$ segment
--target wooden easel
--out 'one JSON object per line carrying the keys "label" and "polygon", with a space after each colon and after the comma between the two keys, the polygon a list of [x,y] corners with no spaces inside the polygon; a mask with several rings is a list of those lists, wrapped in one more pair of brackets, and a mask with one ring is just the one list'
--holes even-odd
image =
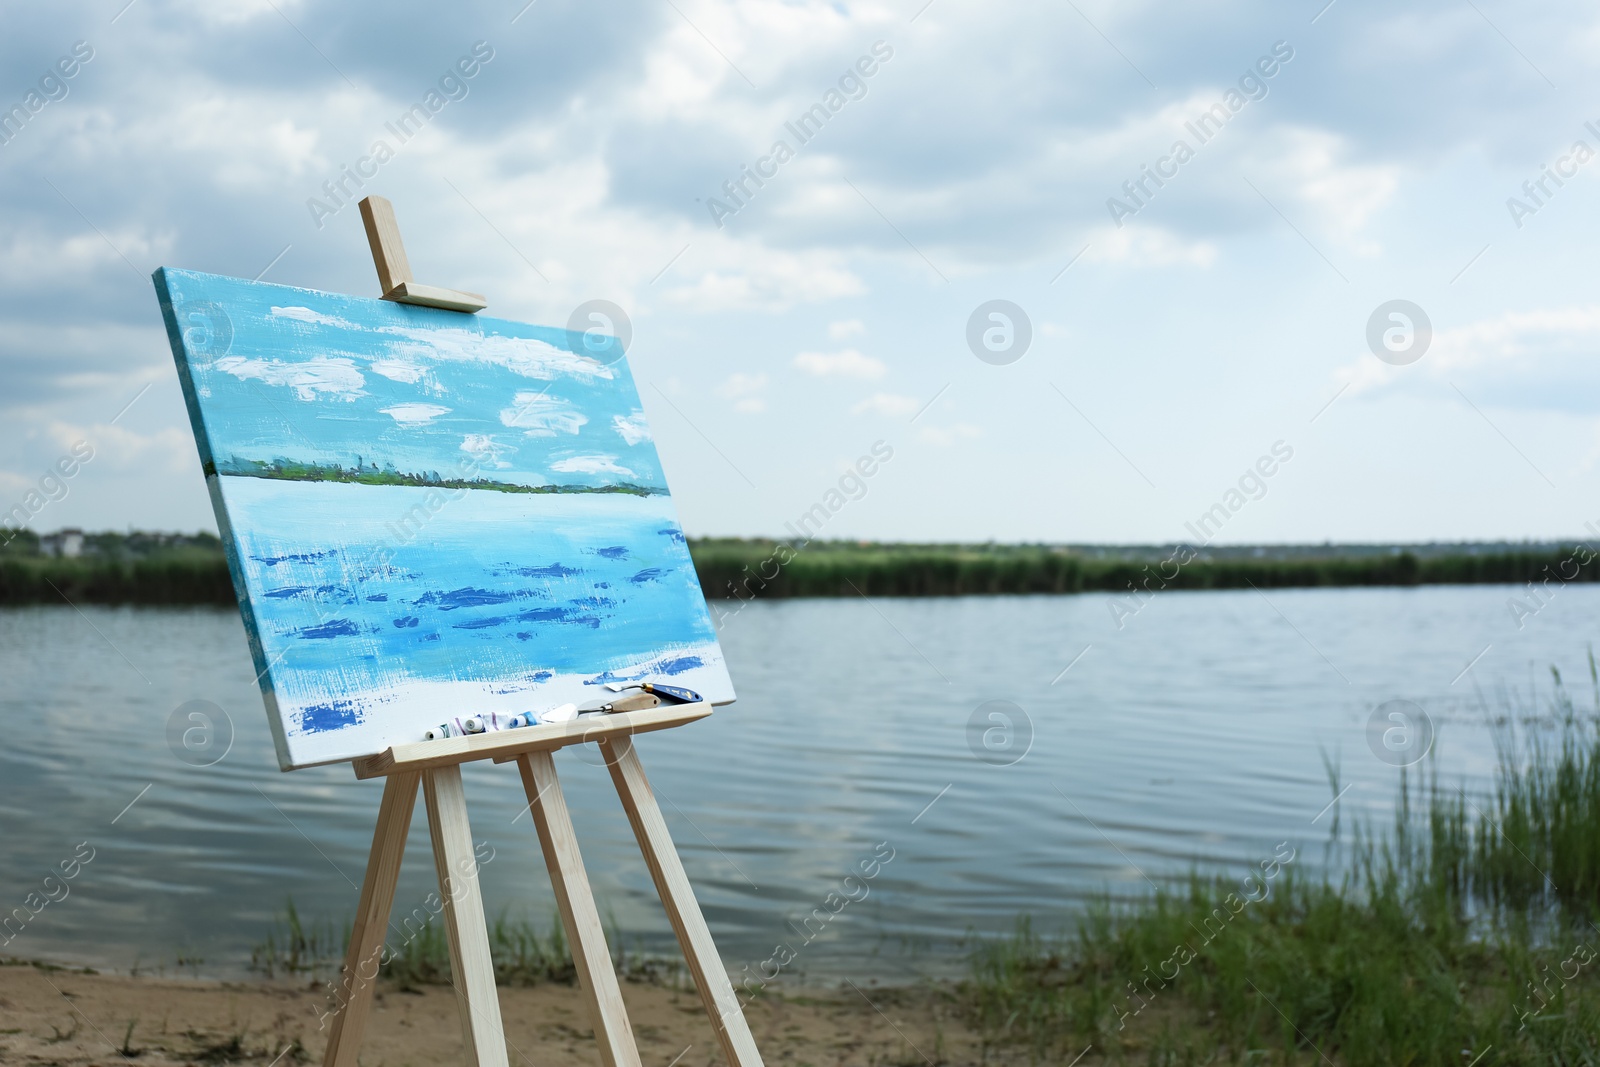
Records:
{"label": "wooden easel", "polygon": [[[398,745],[353,763],[357,779],[385,778],[385,786],[324,1060],[325,1067],[356,1067],[419,783],[424,793],[468,1062],[479,1067],[509,1067],[460,768],[461,763],[487,759],[517,763],[605,1067],[641,1067],[637,1048],[552,757],[559,747],[597,741],[729,1067],[761,1067],[762,1061],[635,750],[632,735],[687,724],[712,714],[709,702],[609,714],[506,731]],[[464,311],[485,307],[482,297],[412,283],[390,202],[371,196],[360,205],[386,298]]]}

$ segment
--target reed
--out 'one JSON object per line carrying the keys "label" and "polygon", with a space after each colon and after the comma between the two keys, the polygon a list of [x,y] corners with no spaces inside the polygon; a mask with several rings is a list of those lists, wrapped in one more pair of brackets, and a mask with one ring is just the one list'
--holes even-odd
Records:
{"label": "reed", "polygon": [[44,557],[0,558],[0,605],[51,604],[230,605],[237,603],[223,555],[194,550],[144,559],[89,558],[63,559]]}
{"label": "reed", "polygon": [[1173,550],[1129,549],[1123,556],[1099,556],[1057,547],[1025,545],[913,545],[813,542],[798,550],[769,540],[707,539],[689,544],[704,593],[711,598],[971,595],[1102,592],[1144,595],[1165,590],[1378,586],[1545,582],[1590,582],[1600,580],[1600,557],[1576,548],[1533,551],[1350,554],[1330,545],[1326,555],[1288,558],[1217,557],[1165,563]]}
{"label": "reed", "polygon": [[[1131,547],[1110,555],[1043,545],[877,544],[815,541],[798,550],[770,540],[700,539],[688,543],[703,591],[708,598],[877,597],[1107,593],[1141,597],[1165,590],[1375,586],[1411,586],[1423,584],[1533,583],[1549,590],[1566,583],[1600,581],[1600,558],[1581,548],[1517,551],[1361,552],[1329,546],[1325,553],[1258,558],[1223,553],[1178,565],[1161,563],[1173,550]],[[83,557],[65,559],[38,555],[36,539],[19,537],[0,553],[0,605],[82,603],[153,605],[232,605],[236,599],[219,542],[213,537],[189,537],[181,547],[166,546],[156,534],[94,534]]]}
{"label": "reed", "polygon": [[977,942],[961,995],[969,1016],[991,1046],[1025,1052],[1034,1061],[1069,1059],[1091,1043],[1105,1062],[1192,1063],[1255,1062],[1462,1066],[1490,1047],[1500,1064],[1592,1063],[1600,1054],[1600,781],[1600,708],[1580,716],[1558,680],[1542,714],[1509,716],[1491,795],[1477,798],[1444,788],[1433,768],[1401,778],[1395,824],[1385,833],[1359,832],[1335,875],[1311,876],[1299,867],[1285,867],[1263,900],[1238,907],[1239,881],[1193,874],[1186,885],[1128,905],[1101,900],[1068,931],[1045,937],[1026,918],[1005,938]]}

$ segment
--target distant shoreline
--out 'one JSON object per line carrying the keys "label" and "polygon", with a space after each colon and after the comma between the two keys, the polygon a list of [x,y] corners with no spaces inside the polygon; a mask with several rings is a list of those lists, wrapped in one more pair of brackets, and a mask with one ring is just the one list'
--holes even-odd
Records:
{"label": "distant shoreline", "polygon": [[[1170,546],[1091,546],[910,544],[815,541],[800,547],[767,539],[689,539],[689,546],[704,594],[712,600],[1104,593],[1118,597],[1130,612],[1154,594],[1165,591],[1499,584],[1526,585],[1517,594],[1533,608],[1565,584],[1600,581],[1600,558],[1583,544],[1472,544],[1409,546],[1230,546],[1199,550],[1184,564]],[[39,536],[23,530],[0,555],[0,606],[49,603],[232,604],[236,602],[219,540],[211,535],[92,533],[83,535],[83,555],[72,559],[42,553]]]}
{"label": "distant shoreline", "polygon": [[524,494],[621,494],[637,496],[665,495],[667,490],[626,483],[599,486],[547,484],[536,486],[485,479],[445,478],[436,473],[410,473],[376,467],[348,468],[326,465],[293,463],[282,461],[271,463],[233,459],[220,465],[204,464],[204,474],[279,480],[432,488],[453,490],[462,489]]}

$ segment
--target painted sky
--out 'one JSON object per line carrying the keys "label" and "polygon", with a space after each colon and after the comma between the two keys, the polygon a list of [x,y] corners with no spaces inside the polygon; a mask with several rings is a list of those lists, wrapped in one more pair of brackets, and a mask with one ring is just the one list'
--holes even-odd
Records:
{"label": "painted sky", "polygon": [[350,468],[375,466],[402,472],[533,485],[636,485],[662,489],[664,481],[639,398],[616,340],[489,318],[168,269],[163,273],[180,329],[188,340],[192,380],[202,402],[213,461],[292,461]]}
{"label": "painted sky", "polygon": [[[1600,147],[1600,9],[1571,0],[1528,6],[1505,0],[1232,0],[1195,6],[1104,0],[1058,5],[911,0],[615,0],[479,0],[407,11],[327,0],[101,0],[12,10],[0,46],[0,105],[29,115],[0,149],[0,513],[17,501],[80,439],[96,455],[31,525],[202,529],[213,523],[149,275],[160,264],[338,292],[378,295],[354,196],[375,191],[393,200],[418,280],[486,294],[493,316],[561,327],[585,300],[611,299],[631,317],[630,364],[688,533],[773,534],[813,506],[878,439],[894,456],[823,530],[825,537],[1112,541],[1177,539],[1281,441],[1294,453],[1217,535],[1231,542],[1578,536],[1600,512],[1600,313],[1592,251],[1599,220]],[[1007,366],[980,361],[967,343],[973,310],[997,298],[1024,308],[1033,334],[1025,355]],[[1394,299],[1423,307],[1434,329],[1428,351],[1406,367],[1380,361],[1367,342],[1373,313]],[[1203,140],[1189,129],[1221,105],[1224,114]]]}

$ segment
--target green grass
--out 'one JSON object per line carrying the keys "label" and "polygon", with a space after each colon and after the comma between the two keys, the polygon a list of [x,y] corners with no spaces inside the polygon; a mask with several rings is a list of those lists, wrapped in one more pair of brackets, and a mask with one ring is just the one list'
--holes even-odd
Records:
{"label": "green grass", "polygon": [[[270,977],[284,975],[334,976],[339,973],[350,934],[350,923],[337,924],[327,918],[305,923],[291,898],[265,938],[252,949],[250,968]],[[559,919],[552,916],[543,932],[530,921],[501,915],[488,928],[497,985],[530,986],[544,983],[575,984],[578,976]],[[448,943],[442,922],[432,918],[418,926],[399,917],[393,923],[379,974],[404,990],[449,983],[451,976]],[[681,964],[639,953],[627,954],[623,938],[613,919],[608,937],[616,970],[629,980],[674,983],[680,978]]]}
{"label": "green grass", "polygon": [[1600,1063],[1600,956],[1600,928],[1600,712],[1578,715],[1559,680],[1543,716],[1513,716],[1500,739],[1501,761],[1490,796],[1474,798],[1444,787],[1433,772],[1402,777],[1396,821],[1386,834],[1358,833],[1333,881],[1286,865],[1262,902],[1229,907],[1239,880],[1194,875],[1186,887],[1125,906],[1102,901],[1065,933],[1045,937],[1024,919],[1009,937],[977,943],[960,997],[970,1018],[994,1049],[1021,1052],[1040,1062],[1068,1061],[1090,1043],[1112,1063],[1335,1063],[1342,1067],[1466,1065],[1492,1045],[1486,1064]]}

